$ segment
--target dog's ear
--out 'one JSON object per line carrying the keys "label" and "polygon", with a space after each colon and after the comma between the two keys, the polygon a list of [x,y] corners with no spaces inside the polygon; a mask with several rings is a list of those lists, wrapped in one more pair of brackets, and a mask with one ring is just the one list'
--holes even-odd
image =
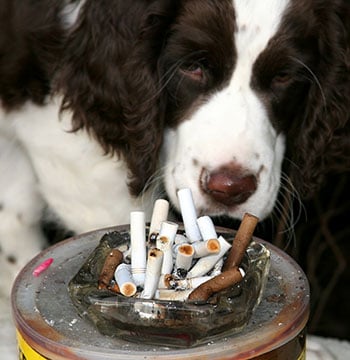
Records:
{"label": "dog's ear", "polygon": [[62,111],[72,111],[73,130],[85,129],[97,139],[107,153],[115,153],[124,158],[129,168],[129,185],[131,193],[135,195],[140,193],[150,176],[154,173],[158,160],[159,151],[162,141],[163,119],[160,109],[162,105],[161,92],[157,69],[157,61],[164,42],[166,31],[176,13],[174,1],[169,0],[147,1],[100,0],[86,2],[76,23],[68,35],[64,51],[65,55],[55,82],[57,92],[63,96]]}
{"label": "dog's ear", "polygon": [[289,146],[292,151],[288,155],[292,161],[291,170],[293,184],[304,198],[311,197],[321,186],[326,175],[332,173],[350,171],[350,30],[350,4],[345,4],[341,11],[331,13],[324,17],[329,19],[328,26],[325,22],[323,35],[319,41],[319,49],[320,53],[318,66],[312,75],[313,80],[306,103],[306,111],[300,115],[302,123],[297,126],[289,136]]}

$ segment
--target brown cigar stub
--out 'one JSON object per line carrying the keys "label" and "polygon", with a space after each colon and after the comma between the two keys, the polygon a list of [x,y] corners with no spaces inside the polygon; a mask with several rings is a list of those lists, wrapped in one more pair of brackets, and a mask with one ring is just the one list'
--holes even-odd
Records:
{"label": "brown cigar stub", "polygon": [[234,267],[229,269],[230,270],[225,271],[209,280],[203,283],[191,292],[188,298],[189,301],[203,302],[208,300],[213,294],[223,290],[241,281],[243,277],[237,266]]}
{"label": "brown cigar stub", "polygon": [[240,265],[245,252],[252,238],[254,231],[259,220],[259,218],[251,214],[246,213],[243,218],[238,230],[234,238],[232,247],[224,263],[223,267],[223,271],[229,270],[229,269]]}
{"label": "brown cigar stub", "polygon": [[114,273],[117,267],[123,260],[123,254],[120,250],[116,249],[112,249],[108,254],[106,258],[99,277],[98,282],[98,289],[107,289],[110,285],[110,283],[114,276]]}

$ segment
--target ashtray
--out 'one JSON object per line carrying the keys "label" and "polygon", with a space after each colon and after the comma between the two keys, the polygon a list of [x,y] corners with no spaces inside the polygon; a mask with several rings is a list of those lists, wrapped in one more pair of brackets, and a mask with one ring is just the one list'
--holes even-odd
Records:
{"label": "ashtray", "polygon": [[[78,312],[84,318],[88,318],[103,335],[119,338],[128,341],[146,344],[182,348],[199,345],[203,343],[234,334],[242,330],[249,320],[252,314],[259,303],[267,280],[270,264],[270,252],[262,243],[254,241],[248,246],[240,266],[245,270],[245,276],[241,282],[231,287],[214,294],[204,303],[194,303],[183,301],[151,300],[114,294],[107,290],[101,290],[97,288],[98,278],[105,258],[111,249],[117,248],[123,251],[128,249],[130,242],[130,229],[129,225],[118,226],[117,231],[106,232],[102,237],[99,243],[70,282],[69,287],[70,297]],[[217,233],[230,242],[234,241],[235,231],[223,228],[217,228]],[[183,228],[179,227],[179,233],[183,232]]]}

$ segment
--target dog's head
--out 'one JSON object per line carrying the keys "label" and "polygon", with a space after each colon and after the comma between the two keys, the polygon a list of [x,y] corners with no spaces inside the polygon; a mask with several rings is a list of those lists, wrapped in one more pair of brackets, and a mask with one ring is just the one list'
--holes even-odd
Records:
{"label": "dog's head", "polygon": [[73,110],[75,129],[86,128],[98,139],[107,152],[116,152],[125,158],[130,170],[130,188],[133,194],[139,194],[160,166],[168,195],[176,205],[176,192],[179,188],[191,187],[198,212],[213,215],[228,214],[239,219],[246,210],[264,218],[273,209],[281,183],[283,159],[287,156],[292,169],[291,176],[300,191],[307,193],[319,184],[325,172],[337,167],[333,160],[335,154],[348,161],[349,157],[343,151],[349,104],[348,31],[343,24],[350,7],[343,1],[300,1],[296,0],[242,1],[223,0],[217,1],[188,0],[184,1],[103,1],[95,2],[86,0],[78,17],[69,30],[65,55],[57,80],[59,90],[64,96],[64,107]]}

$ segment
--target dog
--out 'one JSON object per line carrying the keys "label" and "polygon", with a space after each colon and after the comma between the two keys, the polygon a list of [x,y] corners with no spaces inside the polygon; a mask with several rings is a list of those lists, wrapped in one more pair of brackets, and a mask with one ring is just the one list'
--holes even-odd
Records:
{"label": "dog", "polygon": [[350,6],[347,0],[250,0],[244,1],[216,0],[131,0],[44,0],[36,2],[25,0],[0,0],[0,229],[1,261],[8,280],[46,244],[41,225],[44,216],[77,233],[111,225],[128,223],[130,210],[141,208],[150,216],[155,198],[165,195],[177,209],[177,190],[187,187],[191,189],[198,214],[241,219],[246,211],[264,219],[275,209],[279,191],[289,183],[300,196],[308,196],[318,189],[328,172],[349,170],[349,125],[350,98],[349,69],[350,64],[349,31]]}

